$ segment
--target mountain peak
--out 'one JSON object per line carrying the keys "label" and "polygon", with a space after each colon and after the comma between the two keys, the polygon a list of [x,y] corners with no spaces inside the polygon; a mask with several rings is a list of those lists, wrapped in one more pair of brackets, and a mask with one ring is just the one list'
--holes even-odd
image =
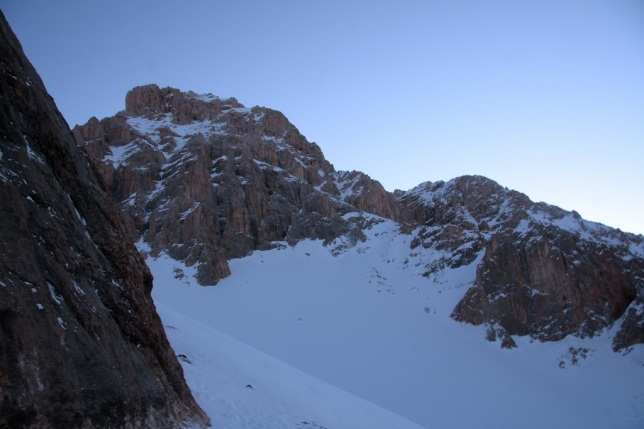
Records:
{"label": "mountain peak", "polygon": [[[364,229],[387,218],[399,224],[401,233],[412,234],[410,254],[419,255],[428,252],[423,274],[431,278],[446,270],[477,263],[480,269],[473,287],[454,311],[453,318],[477,324],[486,323],[495,328],[495,337],[527,333],[543,340],[556,340],[569,333],[593,334],[628,313],[630,330],[625,330],[615,347],[622,348],[638,341],[644,329],[640,329],[640,313],[628,310],[632,302],[638,302],[639,276],[644,260],[643,238],[581,219],[579,215],[544,203],[534,203],[524,194],[511,190],[482,175],[464,175],[447,181],[425,182],[410,190],[389,193],[377,181],[358,171],[336,171],[317,145],[308,141],[282,113],[265,107],[246,108],[235,100],[148,85],[131,89],[126,98],[126,111],[98,122],[94,120],[74,130],[79,143],[89,153],[110,192],[133,221],[133,239],[154,256],[164,253],[195,268],[201,284],[213,284],[230,274],[228,259],[246,256],[253,251],[291,244],[306,239],[321,239],[339,252],[365,238]],[[516,300],[531,318],[517,320],[506,317],[513,304],[494,295],[499,293]],[[584,283],[596,299],[571,301],[578,283]],[[558,318],[571,305],[576,318]],[[556,293],[550,289],[551,280],[561,286]],[[550,272],[555,280],[538,277]],[[502,277],[503,272],[511,272],[513,277]],[[607,278],[606,273],[622,273]]]}
{"label": "mountain peak", "polygon": [[[126,111],[100,121],[93,120],[74,129],[77,140],[96,164],[113,196],[130,215],[137,230],[135,241],[142,236],[155,253],[166,251],[176,258],[198,266],[202,283],[213,283],[229,274],[227,258],[242,256],[255,249],[269,247],[276,241],[291,241],[309,237],[328,239],[346,231],[348,227],[341,214],[354,210],[366,210],[388,217],[396,217],[392,196],[377,182],[360,172],[336,172],[317,145],[308,141],[281,112],[263,107],[246,108],[235,100],[159,87],[153,84],[134,88],[126,95]],[[323,226],[320,219],[334,218]]]}
{"label": "mountain peak", "polygon": [[192,91],[184,92],[178,89],[170,87],[161,88],[155,84],[146,84],[148,85],[137,86],[128,91],[125,100],[125,113],[134,116],[152,116],[171,113],[177,123],[186,123],[196,120],[203,120],[208,118],[213,114],[218,114],[227,109],[242,109],[246,107],[234,98],[223,99],[212,94],[198,94]]}

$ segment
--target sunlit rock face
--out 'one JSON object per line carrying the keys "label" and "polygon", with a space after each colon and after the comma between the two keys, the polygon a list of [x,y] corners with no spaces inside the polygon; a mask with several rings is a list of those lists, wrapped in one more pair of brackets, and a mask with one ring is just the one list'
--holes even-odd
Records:
{"label": "sunlit rock face", "polygon": [[118,208],[104,192],[83,151],[78,149],[72,134],[4,18],[0,12],[0,205],[0,428],[180,428],[185,422],[200,426],[207,424],[207,418],[196,404],[185,383],[182,371],[167,340],[151,299],[152,277],[142,258],[128,238],[133,232]]}
{"label": "sunlit rock face", "polygon": [[270,248],[277,241],[292,241],[307,237],[331,239],[346,231],[348,227],[340,215],[356,207],[385,216],[395,216],[395,200],[381,185],[362,173],[336,172],[316,144],[309,142],[280,112],[262,107],[246,108],[234,99],[228,99],[148,85],[135,88],[126,95],[126,111],[100,121],[93,119],[74,130],[77,139],[90,156],[104,180],[105,185],[136,225],[134,239],[142,238],[156,255],[162,251],[191,265],[197,264],[201,284],[212,284],[229,274],[228,258],[244,256],[254,249]]}
{"label": "sunlit rock face", "polygon": [[432,252],[423,273],[430,278],[444,269],[478,263],[474,284],[453,311],[455,320],[489,325],[489,338],[503,338],[505,346],[512,346],[510,335],[530,335],[542,340],[557,340],[568,334],[591,335],[613,324],[624,322],[614,347],[623,348],[643,340],[642,297],[644,238],[584,220],[578,214],[542,203],[533,203],[528,197],[481,176],[464,176],[445,182],[426,182],[409,191],[388,192],[377,182],[362,172],[335,171],[316,144],[310,142],[279,112],[263,107],[246,108],[234,98],[224,99],[214,96],[149,85],[132,89],[126,96],[126,109],[112,117],[88,122],[73,129],[79,145],[86,150],[109,191],[133,221],[132,238],[154,255],[164,252],[172,257],[198,267],[198,279],[203,285],[213,284],[230,273],[227,260],[246,255],[256,249],[265,249],[307,238],[330,240],[343,236],[350,237],[349,243],[361,240],[363,226],[342,215],[359,210],[399,222],[401,234],[413,234],[409,254]]}

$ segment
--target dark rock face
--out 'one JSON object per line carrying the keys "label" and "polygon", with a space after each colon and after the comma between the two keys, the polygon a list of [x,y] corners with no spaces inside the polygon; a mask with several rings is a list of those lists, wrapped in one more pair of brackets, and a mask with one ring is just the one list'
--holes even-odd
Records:
{"label": "dark rock face", "polygon": [[515,243],[515,237],[500,235],[492,238],[486,248],[484,257],[478,268],[475,286],[469,290],[453,312],[457,319],[477,324],[485,322],[498,324],[507,333],[513,335],[530,335],[543,340],[558,340],[571,333],[576,333],[583,336],[590,335],[610,325],[620,317],[635,298],[638,282],[625,268],[625,264],[611,252],[580,246],[574,237],[565,235],[549,238],[541,237],[533,241]]}
{"label": "dark rock face", "polygon": [[0,13],[0,231],[0,428],[92,428],[103,427],[144,428],[174,428],[188,421],[200,426],[207,424],[207,418],[195,403],[184,381],[182,371],[166,338],[150,297],[152,278],[142,258],[126,238],[131,235],[117,208],[103,191],[85,155],[77,149],[73,136],[5,20]]}
{"label": "dark rock face", "polygon": [[244,256],[254,249],[266,249],[282,241],[293,242],[303,238],[333,239],[349,228],[341,215],[349,211],[362,209],[389,217],[396,216],[395,199],[378,183],[361,173],[336,172],[316,144],[310,142],[279,112],[261,107],[246,108],[234,99],[228,99],[148,85],[135,88],[126,95],[126,111],[100,121],[93,119],[74,130],[77,140],[86,150],[113,196],[131,217],[136,227],[133,238],[137,240],[142,236],[155,255],[162,251],[190,265],[197,264],[201,284],[213,284],[230,273],[227,262],[229,258]]}
{"label": "dark rock face", "polygon": [[[644,343],[644,287],[641,285],[637,291],[637,297],[626,310],[623,319],[620,329],[614,338],[613,343],[614,350],[624,350],[636,344],[640,344]],[[642,283],[642,277],[639,278],[640,286]]]}
{"label": "dark rock face", "polygon": [[505,189],[492,180],[479,176],[462,176],[447,182],[424,183],[408,192],[397,192],[402,221],[419,227],[411,247],[431,248],[443,252],[444,256],[437,263],[427,268],[426,275],[430,275],[436,271],[448,267],[455,268],[473,262],[483,249],[490,237],[504,226],[516,225],[522,213],[531,203],[526,195]]}
{"label": "dark rock face", "polygon": [[526,195],[508,189],[482,176],[463,176],[447,182],[426,182],[411,190],[390,193],[364,173],[335,171],[316,144],[310,142],[279,112],[263,107],[246,108],[236,100],[149,85],[132,89],[126,96],[126,110],[104,120],[93,119],[74,130],[79,145],[84,147],[115,199],[133,221],[132,235],[154,255],[164,252],[189,264],[197,264],[200,283],[212,284],[229,273],[227,260],[253,251],[309,238],[322,239],[327,242],[344,235],[350,244],[363,239],[361,222],[347,212],[364,211],[400,222],[402,233],[413,234],[410,252],[431,251],[436,255],[424,268],[424,276],[431,277],[444,270],[477,263],[478,271],[474,284],[454,310],[454,319],[489,326],[489,338],[500,338],[505,348],[515,346],[510,335],[530,335],[541,340],[557,340],[569,334],[592,335],[617,322],[623,326],[614,340],[617,350],[642,341],[644,321],[641,293],[644,274],[644,238],[583,220],[577,213],[530,200]]}
{"label": "dark rock face", "polygon": [[510,344],[508,335],[528,335],[544,341],[558,340],[570,334],[591,336],[624,317],[621,329],[615,338],[615,349],[621,349],[641,341],[644,315],[639,304],[644,286],[644,238],[583,220],[578,214],[542,203],[534,203],[525,195],[502,187],[490,180],[479,176],[463,176],[448,182],[426,183],[406,193],[398,193],[403,220],[422,224],[412,244],[443,251],[445,256],[436,264],[427,267],[427,276],[445,267],[458,267],[479,260],[475,282],[455,308],[453,315],[454,319],[475,324],[489,324],[489,338],[503,337],[506,345]]}

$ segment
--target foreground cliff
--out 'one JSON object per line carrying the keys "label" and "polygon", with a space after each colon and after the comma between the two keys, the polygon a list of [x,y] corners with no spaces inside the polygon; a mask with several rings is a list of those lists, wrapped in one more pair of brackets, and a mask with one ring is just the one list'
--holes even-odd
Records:
{"label": "foreground cliff", "polygon": [[73,136],[5,20],[0,13],[0,237],[0,428],[95,428],[99,427],[148,428],[179,428],[184,421],[205,426],[207,418],[196,404],[184,381],[182,371],[169,345],[150,297],[152,278],[142,258],[126,238],[130,234],[118,210],[102,189],[84,154],[75,147]]}

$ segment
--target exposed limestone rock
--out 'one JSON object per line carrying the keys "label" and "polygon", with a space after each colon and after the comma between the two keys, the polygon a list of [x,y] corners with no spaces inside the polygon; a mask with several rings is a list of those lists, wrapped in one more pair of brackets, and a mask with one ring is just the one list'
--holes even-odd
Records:
{"label": "exposed limestone rock", "polygon": [[[84,154],[76,146],[73,136],[5,20],[0,13],[0,193],[2,200],[0,207],[0,428],[180,428],[185,421],[200,426],[207,423],[207,418],[196,404],[184,381],[182,371],[167,340],[151,299],[152,278],[142,258],[127,238],[131,234],[118,209],[104,193]],[[104,132],[109,135],[114,130],[103,130],[93,121],[92,135],[96,138]]]}
{"label": "exposed limestone rock", "polygon": [[570,334],[585,336],[593,335],[622,318],[627,308],[633,303],[615,344],[617,350],[641,338],[642,314],[636,310],[634,299],[644,286],[644,238],[583,220],[578,214],[542,203],[534,203],[525,195],[502,187],[490,180],[479,176],[463,176],[448,182],[426,183],[410,191],[397,194],[401,207],[400,212],[403,220],[421,223],[412,245],[444,252],[444,257],[426,270],[428,277],[445,266],[458,267],[480,258],[475,283],[454,310],[453,318],[475,324],[486,323],[500,332],[487,336],[494,340],[497,335],[528,335],[541,340],[558,340]]}
{"label": "exposed limestone rock", "polygon": [[136,227],[133,239],[138,240],[140,235],[150,246],[153,254],[164,252],[191,265],[196,263],[201,284],[212,284],[229,274],[228,258],[244,256],[254,249],[268,249],[277,242],[311,238],[334,238],[347,229],[341,214],[358,208],[387,216],[396,216],[394,198],[377,183],[361,173],[337,173],[316,144],[308,142],[281,112],[261,107],[246,108],[234,100],[148,85],[133,89],[126,97],[126,111],[100,121],[93,119],[74,130],[77,139],[86,150],[113,196],[131,216]]}
{"label": "exposed limestone rock", "polygon": [[379,182],[375,181],[365,174],[361,172],[355,171],[347,172],[341,171],[335,173],[335,180],[326,182],[329,191],[333,194],[340,193],[340,199],[358,209],[376,214],[383,217],[398,220],[399,218],[399,212],[398,205],[394,196],[385,190]]}
{"label": "exposed limestone rock", "polygon": [[590,335],[608,326],[618,319],[635,297],[637,282],[625,268],[623,261],[610,252],[602,250],[589,243],[578,242],[574,235],[561,233],[561,235],[516,241],[516,236],[499,234],[492,238],[486,248],[484,257],[478,268],[475,286],[469,290],[453,312],[457,319],[477,324],[488,322],[498,323],[510,335],[530,335],[543,340],[558,340],[571,333]]}

